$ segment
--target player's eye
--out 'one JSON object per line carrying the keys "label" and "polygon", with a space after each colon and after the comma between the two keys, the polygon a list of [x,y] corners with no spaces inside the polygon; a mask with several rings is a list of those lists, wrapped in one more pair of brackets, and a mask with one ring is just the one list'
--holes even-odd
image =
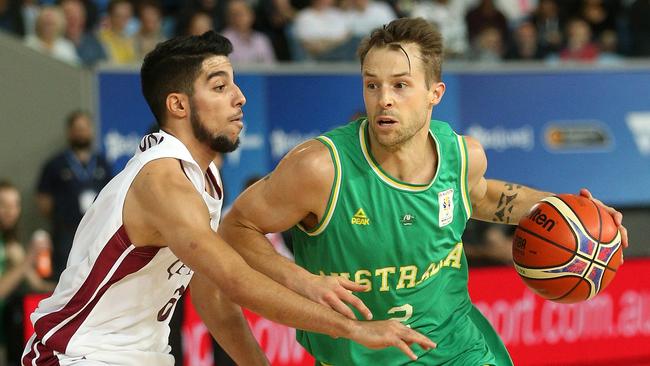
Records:
{"label": "player's eye", "polygon": [[374,83],[367,83],[367,86],[365,86],[369,89],[373,90],[377,88],[377,85]]}
{"label": "player's eye", "polygon": [[225,85],[219,85],[215,87],[214,90],[220,92],[221,92],[225,89]]}
{"label": "player's eye", "polygon": [[395,86],[397,88],[401,88],[399,89],[407,87],[407,84],[404,82],[398,82],[400,83],[396,83]]}

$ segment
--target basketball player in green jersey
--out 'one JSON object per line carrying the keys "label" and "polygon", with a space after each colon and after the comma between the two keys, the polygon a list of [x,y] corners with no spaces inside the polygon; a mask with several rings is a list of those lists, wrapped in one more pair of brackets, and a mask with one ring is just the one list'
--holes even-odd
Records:
{"label": "basketball player in green jersey", "polygon": [[[515,224],[535,202],[551,194],[518,185],[484,178],[487,162],[483,149],[476,140],[456,134],[447,123],[431,120],[432,108],[439,103],[445,91],[445,84],[441,82],[442,41],[438,32],[422,19],[399,19],[374,32],[360,46],[364,98],[367,116],[300,145],[291,151],[268,177],[250,188],[239,197],[221,227],[224,238],[239,250],[251,265],[299,293],[354,318],[351,308],[367,318],[382,319],[399,320],[437,342],[437,349],[427,350],[413,347],[419,365],[508,365],[512,363],[503,344],[487,321],[471,304],[467,289],[468,274],[461,236],[468,218]],[[403,365],[411,361],[394,349],[370,350],[352,341],[299,331],[297,340],[323,365]],[[282,231],[294,226],[294,252],[298,267],[277,255],[264,239],[263,233]],[[620,227],[621,214],[609,208]],[[356,298],[345,289],[359,291]],[[626,246],[625,228],[621,227],[624,240]],[[591,197],[586,189],[582,194]]]}

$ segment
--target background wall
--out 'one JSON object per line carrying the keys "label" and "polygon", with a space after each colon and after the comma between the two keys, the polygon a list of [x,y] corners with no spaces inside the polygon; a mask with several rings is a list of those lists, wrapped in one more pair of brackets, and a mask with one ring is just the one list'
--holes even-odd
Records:
{"label": "background wall", "polygon": [[45,224],[36,213],[33,195],[40,168],[44,160],[66,144],[64,135],[65,117],[72,110],[80,108],[93,111],[96,100],[94,75],[91,71],[72,67],[51,58],[42,57],[39,53],[28,48],[13,38],[0,32],[0,177],[10,178],[21,190],[25,201],[22,222],[25,233]]}

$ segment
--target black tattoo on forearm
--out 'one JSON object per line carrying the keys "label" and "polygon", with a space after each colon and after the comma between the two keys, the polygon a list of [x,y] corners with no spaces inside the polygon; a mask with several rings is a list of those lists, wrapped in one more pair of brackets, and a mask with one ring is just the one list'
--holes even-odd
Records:
{"label": "black tattoo on forearm", "polygon": [[505,183],[504,185],[504,189],[501,193],[492,221],[499,223],[509,224],[510,222],[515,198],[517,197],[522,186],[517,184]]}

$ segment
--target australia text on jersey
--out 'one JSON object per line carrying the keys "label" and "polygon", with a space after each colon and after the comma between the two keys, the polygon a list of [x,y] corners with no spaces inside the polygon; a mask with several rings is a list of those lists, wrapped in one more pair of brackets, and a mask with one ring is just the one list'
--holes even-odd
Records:
{"label": "australia text on jersey", "polygon": [[[368,269],[359,269],[355,271],[353,277],[349,271],[339,273],[333,272],[329,275],[338,275],[352,280],[361,285],[367,286],[367,291],[372,291],[373,287],[373,276],[381,281],[379,288],[380,292],[390,291],[389,277],[399,276],[395,290],[412,288],[433,277],[438,274],[441,269],[445,268],[460,269],[463,246],[462,242],[456,244],[443,260],[436,261],[432,261],[426,268],[413,265],[404,265],[383,267],[372,270]],[[321,270],[319,274],[324,275],[327,274]],[[421,274],[418,279],[419,272]]]}

